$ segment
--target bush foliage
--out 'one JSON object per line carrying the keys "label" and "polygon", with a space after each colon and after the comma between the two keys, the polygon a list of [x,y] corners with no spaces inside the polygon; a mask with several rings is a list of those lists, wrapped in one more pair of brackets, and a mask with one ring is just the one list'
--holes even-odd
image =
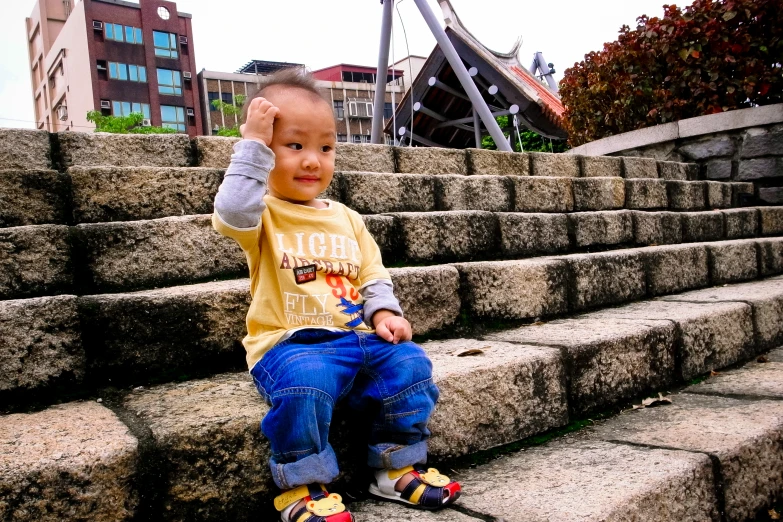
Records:
{"label": "bush foliage", "polygon": [[[514,152],[548,152],[559,153],[564,152],[569,149],[565,141],[547,139],[535,132],[527,130],[522,130],[519,137],[513,131],[511,143]],[[494,139],[488,135],[482,137],[481,149],[498,150]],[[495,117],[501,129],[507,129],[510,125],[508,116]]]}
{"label": "bush foliage", "polygon": [[564,117],[570,145],[575,146],[611,135],[681,119],[731,110],[781,102],[783,98],[783,0],[697,0],[683,11],[674,5],[665,5],[663,18],[640,16],[635,31],[624,25],[617,41],[604,44],[604,51],[588,53],[585,59],[566,71],[559,88],[566,111]]}
{"label": "bush foliage", "polygon": [[165,134],[176,133],[176,130],[164,127],[146,126],[142,125],[144,118],[143,113],[132,113],[127,116],[105,116],[99,111],[88,111],[86,119],[96,124],[95,132],[103,132],[125,134]]}

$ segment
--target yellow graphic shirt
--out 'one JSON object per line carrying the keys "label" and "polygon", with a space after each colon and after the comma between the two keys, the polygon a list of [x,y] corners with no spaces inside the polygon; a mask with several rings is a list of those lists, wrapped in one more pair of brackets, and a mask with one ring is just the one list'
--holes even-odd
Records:
{"label": "yellow graphic shirt", "polygon": [[328,209],[320,209],[294,204],[268,195],[263,198],[266,205],[258,227],[241,229],[230,226],[215,212],[212,219],[214,228],[220,233],[237,241],[245,253],[249,269],[252,301],[246,319],[248,333],[243,340],[249,368],[253,367],[271,347],[275,345],[287,331],[309,327],[374,332],[363,320],[361,288],[378,280],[392,280],[382,263],[380,250],[365,226],[359,214],[339,203],[331,201]]}

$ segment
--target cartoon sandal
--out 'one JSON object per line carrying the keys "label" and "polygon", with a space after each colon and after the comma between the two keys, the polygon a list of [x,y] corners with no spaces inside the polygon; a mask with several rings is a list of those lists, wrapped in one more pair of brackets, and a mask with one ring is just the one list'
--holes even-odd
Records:
{"label": "cartoon sandal", "polygon": [[[380,470],[375,472],[376,482],[369,487],[369,493],[380,499],[393,501],[421,509],[436,510],[451,504],[461,495],[461,488],[458,482],[452,481],[447,476],[440,474],[436,468],[422,469],[415,469],[411,466],[398,470]],[[394,489],[397,481],[407,473],[413,474],[414,478],[400,493]]]}
{"label": "cartoon sandal", "polygon": [[[354,518],[351,513],[346,510],[340,495],[334,493],[329,494],[323,485],[312,484],[310,485],[303,485],[283,493],[274,499],[275,508],[281,513],[281,522],[354,522]],[[293,512],[295,506],[302,499],[306,501],[305,506]]]}

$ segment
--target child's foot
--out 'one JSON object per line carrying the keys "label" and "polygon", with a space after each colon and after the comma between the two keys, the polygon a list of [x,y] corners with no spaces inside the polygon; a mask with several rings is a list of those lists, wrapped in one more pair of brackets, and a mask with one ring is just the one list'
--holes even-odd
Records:
{"label": "child's foot", "polygon": [[281,522],[354,522],[354,518],[341,502],[342,498],[337,494],[329,494],[323,485],[313,484],[309,485],[303,485],[283,493],[274,499],[275,508],[281,513]]}
{"label": "child's foot", "polygon": [[369,488],[370,494],[384,500],[390,500],[414,507],[423,509],[436,510],[451,504],[461,495],[461,489],[459,483],[452,481],[432,467],[427,470],[408,467],[398,470],[379,470],[375,472],[375,483],[371,484]]}

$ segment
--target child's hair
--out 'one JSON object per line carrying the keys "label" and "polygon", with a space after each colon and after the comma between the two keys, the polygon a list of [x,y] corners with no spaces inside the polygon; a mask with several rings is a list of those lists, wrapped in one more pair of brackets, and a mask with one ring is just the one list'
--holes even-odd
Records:
{"label": "child's hair", "polygon": [[257,91],[246,99],[243,107],[241,119],[243,123],[246,122],[248,106],[253,99],[263,96],[263,92],[270,87],[277,86],[292,88],[298,88],[313,94],[319,99],[329,103],[318,90],[315,79],[311,73],[298,66],[279,70],[269,75],[260,77]]}

